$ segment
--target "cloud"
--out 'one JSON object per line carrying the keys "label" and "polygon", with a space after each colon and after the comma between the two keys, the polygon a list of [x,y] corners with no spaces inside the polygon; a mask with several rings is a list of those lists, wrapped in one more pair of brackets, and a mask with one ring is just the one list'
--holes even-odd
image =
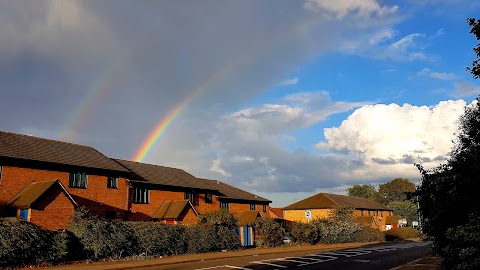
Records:
{"label": "cloud", "polygon": [[216,159],[212,161],[212,164],[210,168],[210,171],[219,173],[220,174],[225,177],[229,177],[232,175],[228,173],[225,170],[220,167],[221,165],[221,160],[217,159]]}
{"label": "cloud", "polygon": [[475,95],[479,95],[480,93],[480,86],[474,85],[473,83],[469,82],[456,82],[454,85],[454,91],[451,96],[458,97],[465,97]]}
{"label": "cloud", "polygon": [[320,0],[307,0],[304,5],[305,8],[314,12],[321,13],[325,16],[330,19],[342,19],[347,16],[353,16],[361,18],[364,18],[372,16],[383,16],[391,14],[396,12],[398,8],[397,6],[381,6],[377,1],[373,0],[358,1],[354,0],[342,0],[338,1]]}
{"label": "cloud", "polygon": [[454,80],[456,77],[454,73],[447,73],[435,72],[429,69],[429,68],[425,68],[423,69],[417,73],[417,76],[424,76],[440,80]]}
{"label": "cloud", "polygon": [[278,84],[278,86],[296,85],[299,81],[299,78],[297,77],[283,81]]}
{"label": "cloud", "polygon": [[358,156],[365,162],[366,166],[354,171],[343,173],[353,178],[374,179],[383,176],[393,177],[397,175],[403,175],[408,178],[418,175],[412,163],[423,163],[426,167],[438,165],[438,157],[447,155],[452,147],[452,140],[458,128],[458,118],[463,113],[466,103],[462,100],[455,101],[443,101],[433,107],[421,106],[389,104],[366,105],[356,110],[338,127],[328,128],[324,130],[326,140],[317,144],[316,147],[321,150],[336,151]]}

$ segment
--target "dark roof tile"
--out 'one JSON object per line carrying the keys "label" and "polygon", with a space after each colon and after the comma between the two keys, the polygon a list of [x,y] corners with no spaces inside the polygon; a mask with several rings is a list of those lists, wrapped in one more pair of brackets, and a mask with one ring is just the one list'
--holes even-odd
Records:
{"label": "dark roof tile", "polygon": [[337,208],[348,207],[356,209],[377,210],[392,210],[388,207],[367,199],[359,197],[325,193],[320,193],[300,201],[283,208],[285,210],[292,210],[315,209],[332,209]]}
{"label": "dark roof tile", "polygon": [[0,156],[9,158],[20,159],[66,165],[123,172],[129,171],[115,162],[92,147],[60,141],[13,133],[0,131]]}
{"label": "dark roof tile", "polygon": [[224,196],[219,196],[219,198],[250,201],[261,202],[271,203],[271,201],[267,199],[238,188],[224,183],[220,181],[208,179],[198,178],[204,182],[213,189],[218,190]]}

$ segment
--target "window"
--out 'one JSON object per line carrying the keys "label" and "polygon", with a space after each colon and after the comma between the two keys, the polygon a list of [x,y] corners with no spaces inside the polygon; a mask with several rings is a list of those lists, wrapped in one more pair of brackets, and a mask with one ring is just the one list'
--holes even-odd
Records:
{"label": "window", "polygon": [[205,196],[205,203],[207,203],[211,204],[212,202],[212,194],[210,193],[206,193]]}
{"label": "window", "polygon": [[364,210],[361,210],[361,216],[364,216]]}
{"label": "window", "polygon": [[263,205],[263,212],[267,212],[267,205]]}
{"label": "window", "polygon": [[138,204],[148,204],[149,202],[149,190],[144,188],[134,188],[133,191],[133,197],[132,202]]}
{"label": "window", "polygon": [[255,206],[257,205],[253,204],[250,204],[250,210],[255,210]]}
{"label": "window", "polygon": [[115,189],[118,188],[118,179],[117,177],[113,177],[109,176],[108,178],[107,176],[107,188],[111,188]]}
{"label": "window", "polygon": [[189,201],[192,205],[197,205],[197,202],[196,197],[194,192],[185,192],[184,199]]}
{"label": "window", "polygon": [[220,207],[221,209],[225,209],[229,210],[229,203],[227,202],[220,202]]}
{"label": "window", "polygon": [[74,188],[87,188],[87,184],[88,180],[87,175],[85,172],[74,172],[76,173],[71,173],[69,179],[69,187]]}

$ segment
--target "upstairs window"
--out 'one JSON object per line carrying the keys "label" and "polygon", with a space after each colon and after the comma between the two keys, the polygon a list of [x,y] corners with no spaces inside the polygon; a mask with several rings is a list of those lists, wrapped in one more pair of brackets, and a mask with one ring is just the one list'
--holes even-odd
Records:
{"label": "upstairs window", "polygon": [[74,172],[76,173],[71,173],[69,179],[69,187],[74,188],[87,188],[87,184],[88,180],[87,175],[85,172]]}
{"label": "upstairs window", "polygon": [[267,212],[267,205],[263,205],[263,212]]}
{"label": "upstairs window", "polygon": [[205,196],[205,203],[211,204],[212,202],[212,194],[210,193],[206,193]]}
{"label": "upstairs window", "polygon": [[220,202],[220,207],[221,209],[225,209],[229,210],[229,203],[227,202]]}
{"label": "upstairs window", "polygon": [[253,210],[251,211],[255,210],[255,204],[250,204],[250,210]]}
{"label": "upstairs window", "polygon": [[149,190],[144,188],[134,188],[133,191],[133,195],[132,202],[138,204],[149,204]]}
{"label": "upstairs window", "polygon": [[192,205],[198,205],[197,202],[196,197],[194,192],[185,192],[184,199],[189,201]]}
{"label": "upstairs window", "polygon": [[117,189],[118,187],[118,179],[117,177],[113,177],[109,176],[108,178],[107,176],[107,188]]}

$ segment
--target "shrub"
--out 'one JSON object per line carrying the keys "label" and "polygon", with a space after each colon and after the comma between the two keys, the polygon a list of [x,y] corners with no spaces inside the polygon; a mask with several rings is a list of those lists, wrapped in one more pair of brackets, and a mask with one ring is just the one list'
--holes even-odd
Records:
{"label": "shrub", "polygon": [[[199,216],[198,220],[200,224],[206,225],[213,229],[213,236],[217,239],[214,239],[210,246],[214,249],[209,251],[228,250],[232,250],[240,248],[240,239],[236,231],[237,226],[236,224],[236,220],[232,214],[228,210],[224,209],[219,209],[221,210],[201,215]],[[203,245],[209,245],[207,242]],[[195,244],[196,247],[199,244]]]}
{"label": "shrub", "polygon": [[319,238],[319,232],[318,227],[314,225],[316,224],[310,223],[303,223],[293,222],[290,228],[290,233],[293,239],[293,241],[300,243],[305,243],[314,244],[318,242]]}
{"label": "shrub", "polygon": [[272,247],[279,246],[283,244],[283,237],[285,234],[285,229],[281,227],[278,223],[273,220],[275,219],[267,218],[258,218],[253,225],[255,231],[256,245],[261,247],[263,246],[268,247]]}
{"label": "shrub", "polygon": [[76,212],[70,227],[71,232],[77,237],[84,248],[86,258],[91,259],[110,258],[108,257],[118,258],[123,256],[135,254],[136,241],[132,231],[126,223],[113,220],[103,220],[89,214],[86,210],[83,209]]}
{"label": "shrub", "polygon": [[381,242],[385,241],[385,237],[384,233],[377,229],[367,226],[363,226],[353,237],[353,241],[356,242]]}
{"label": "shrub", "polygon": [[405,227],[401,228],[394,228],[385,232],[385,237],[387,241],[398,240],[405,240],[411,238],[416,238],[420,237],[420,232],[417,230],[413,228],[408,227]]}
{"label": "shrub", "polygon": [[36,225],[26,221],[14,218],[5,218],[0,220],[0,266],[16,265],[16,266],[47,262],[51,258],[55,258],[59,256],[55,251],[50,249],[52,243],[51,239],[52,233]]}

